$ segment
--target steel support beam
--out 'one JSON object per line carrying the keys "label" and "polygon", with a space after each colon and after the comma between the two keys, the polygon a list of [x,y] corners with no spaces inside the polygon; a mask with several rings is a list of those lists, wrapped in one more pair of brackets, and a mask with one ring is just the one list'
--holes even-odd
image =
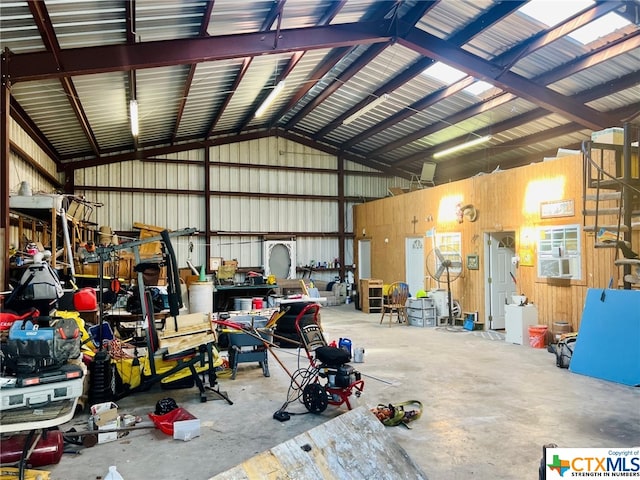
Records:
{"label": "steel support beam", "polygon": [[235,92],[246,75],[247,71],[253,60],[253,57],[247,57],[243,61],[236,74],[234,82],[228,92],[226,93],[224,101],[214,116],[205,136],[205,140],[207,140],[214,135],[214,131],[216,126],[230,102]]}
{"label": "steel support beam", "polygon": [[487,82],[558,114],[587,128],[597,130],[613,125],[614,119],[603,113],[574,101],[569,98],[510,71],[503,72],[498,66],[437,37],[414,27],[405,37],[398,40],[399,43],[423,55],[432,57],[479,79]]}
{"label": "steel support beam", "polygon": [[299,51],[351,47],[357,45],[370,45],[389,42],[391,38],[386,32],[388,24],[377,22],[371,23],[355,23],[295,29],[280,30],[276,49],[273,47],[275,32],[261,32],[233,35],[137,43],[132,45],[111,45],[61,50],[58,54],[59,63],[52,52],[36,52],[10,55],[9,75],[13,83],[24,81],[139,69],[188,64],[269,54],[276,54]]}
{"label": "steel support beam", "polygon": [[578,13],[567,19],[560,24],[550,29],[541,32],[532,38],[505,53],[501,58],[499,63],[506,69],[514,65],[522,58],[529,55],[563,37],[589,23],[607,14],[613,10],[620,8],[620,2],[616,1],[610,1],[596,4]]}
{"label": "steel support beam", "polygon": [[[559,136],[565,135],[580,130],[580,125],[572,123],[539,132],[517,139],[506,142],[499,145],[494,148],[489,148],[463,155],[460,155],[450,160],[438,163],[437,176],[443,175],[447,180],[465,178],[465,177],[457,175],[448,178],[443,172],[452,172],[459,168],[467,176],[471,176],[478,173],[478,171],[470,171],[465,165],[471,164],[495,152],[497,153],[504,151],[503,146],[510,147],[516,147],[519,145],[532,145]],[[630,110],[640,111],[640,101],[629,106],[621,108],[608,112],[617,118]],[[539,161],[545,156],[555,155],[557,149],[550,153],[540,154],[536,156],[527,156],[527,162],[514,164],[513,166],[525,165],[534,161]],[[571,144],[564,147],[571,149]]]}
{"label": "steel support beam", "polygon": [[0,265],[0,290],[6,290],[8,285],[9,273],[9,243],[10,239],[9,198],[10,189],[9,178],[10,170],[9,166],[10,148],[10,95],[11,83],[6,75],[8,56],[6,48],[2,55],[1,62],[2,71],[0,81],[0,249],[2,257]]}
{"label": "steel support beam", "polygon": [[[29,0],[28,5],[47,51],[51,53],[59,69],[63,68],[60,57],[61,49],[54,28],[44,1],[33,0]],[[99,156],[100,150],[97,140],[90,126],[89,121],[80,102],[79,97],[71,78],[65,77],[61,77],[60,81],[65,94],[83,132],[94,154]]]}
{"label": "steel support beam", "polygon": [[[430,94],[377,125],[358,135],[346,143],[344,148],[347,149],[399,122],[414,115],[418,112],[449,96],[454,94],[474,82],[473,78],[469,77]],[[456,45],[461,46],[473,39],[478,34],[512,13],[525,3],[521,1],[499,2],[466,27],[450,37],[448,41]],[[405,71],[377,90],[372,96],[378,97],[385,93],[391,92],[421,73],[436,61],[431,58],[424,58],[419,60]],[[322,129],[315,137],[319,139],[325,136],[331,131],[339,126],[343,120],[358,110],[362,109],[368,102],[362,101],[339,117],[333,122]]]}
{"label": "steel support beam", "polygon": [[[183,89],[183,92],[178,109],[172,135],[172,143],[175,143],[178,137],[178,132],[191,87],[197,66],[197,64],[191,64],[185,82]],[[205,3],[202,21],[201,22],[199,34],[200,37],[206,37],[214,4],[214,0],[212,0]]]}
{"label": "steel support beam", "polygon": [[[606,95],[609,91],[620,91],[638,84],[640,84],[640,76],[635,72],[618,79],[613,82],[607,82],[575,95],[571,97],[583,103],[587,103],[601,97]],[[537,120],[551,113],[547,109],[539,108],[488,126],[473,132],[480,137],[489,134],[497,134]],[[418,160],[423,160],[429,157],[438,150],[442,150],[464,142],[464,135],[440,144],[435,147],[412,154],[402,159],[393,162],[392,166],[402,166]],[[627,111],[619,108],[615,113],[616,118],[623,118]],[[580,125],[576,125],[575,132],[585,128]],[[500,145],[507,145],[508,142]]]}
{"label": "steel support beam", "polygon": [[361,55],[359,59],[348,67],[337,77],[318,95],[309,102],[292,117],[286,124],[286,128],[291,128],[299,122],[314,109],[352,78],[366,65],[372,61],[386,49],[387,44],[378,44],[369,48],[366,52]]}

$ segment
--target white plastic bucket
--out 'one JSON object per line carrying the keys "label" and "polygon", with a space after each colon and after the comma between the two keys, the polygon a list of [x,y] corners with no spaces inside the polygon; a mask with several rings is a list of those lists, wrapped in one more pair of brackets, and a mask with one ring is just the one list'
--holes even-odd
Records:
{"label": "white plastic bucket", "polygon": [[193,282],[189,287],[189,313],[213,313],[213,282]]}
{"label": "white plastic bucket", "polygon": [[354,362],[357,363],[364,363],[364,355],[365,351],[363,347],[355,347],[354,350]]}

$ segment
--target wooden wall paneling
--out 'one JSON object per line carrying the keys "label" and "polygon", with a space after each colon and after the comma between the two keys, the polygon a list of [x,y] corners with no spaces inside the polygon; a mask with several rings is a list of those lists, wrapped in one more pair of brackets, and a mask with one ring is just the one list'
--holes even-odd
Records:
{"label": "wooden wall paneling", "polygon": [[[480,255],[480,270],[464,269],[462,277],[452,284],[453,295],[460,300],[463,310],[479,311],[480,318],[484,318],[485,265],[484,252],[484,233],[500,231],[515,231],[517,254],[523,246],[531,247],[536,254],[536,229],[541,226],[583,224],[582,207],[582,160],[579,155],[483,175],[460,181],[354,206],[354,230],[356,238],[361,238],[362,229],[366,229],[366,237],[372,239],[372,276],[386,280],[404,275],[404,237],[413,231],[411,220],[415,214],[418,220],[416,231],[423,234],[433,227],[438,232],[462,232],[463,261],[470,252]],[[614,285],[621,281],[618,269],[613,265],[616,249],[594,249],[595,234],[582,232],[583,278],[558,283],[537,277],[537,266],[519,266],[517,271],[518,289],[538,305],[541,322],[551,327],[554,321],[571,321],[574,328],[578,328],[588,288],[603,288],[608,285],[610,277],[614,275]],[[442,221],[441,203],[448,197],[460,195],[464,204],[473,204],[478,211],[477,222]],[[539,202],[549,198],[556,200],[572,199],[574,203],[574,216],[540,219]],[[389,253],[383,258],[377,258],[383,252],[384,238],[389,238]],[[633,240],[636,251],[640,246],[640,232],[634,232]],[[425,238],[425,255],[431,250],[431,238]],[[388,220],[390,209],[401,213]],[[427,281],[425,287],[429,289],[434,286]]]}

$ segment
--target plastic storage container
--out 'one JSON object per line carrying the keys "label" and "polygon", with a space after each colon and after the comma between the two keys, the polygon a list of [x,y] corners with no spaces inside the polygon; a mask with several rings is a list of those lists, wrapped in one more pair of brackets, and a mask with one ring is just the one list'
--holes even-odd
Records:
{"label": "plastic storage container", "polygon": [[174,423],[174,427],[173,438],[179,440],[188,441],[196,437],[200,436],[200,419],[194,419],[188,420],[178,421]]}
{"label": "plastic storage container", "polygon": [[346,338],[340,338],[339,340],[338,347],[348,352],[350,357],[351,357],[352,343],[350,339]]}

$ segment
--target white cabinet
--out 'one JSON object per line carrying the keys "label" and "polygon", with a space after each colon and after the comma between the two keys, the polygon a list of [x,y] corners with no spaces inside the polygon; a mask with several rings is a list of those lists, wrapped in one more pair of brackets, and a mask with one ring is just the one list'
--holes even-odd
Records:
{"label": "white cabinet", "polygon": [[538,311],[536,306],[531,304],[523,306],[513,304],[505,305],[505,328],[506,332],[505,337],[505,342],[522,345],[523,343],[527,345],[529,336],[528,331],[529,326],[538,324]]}

